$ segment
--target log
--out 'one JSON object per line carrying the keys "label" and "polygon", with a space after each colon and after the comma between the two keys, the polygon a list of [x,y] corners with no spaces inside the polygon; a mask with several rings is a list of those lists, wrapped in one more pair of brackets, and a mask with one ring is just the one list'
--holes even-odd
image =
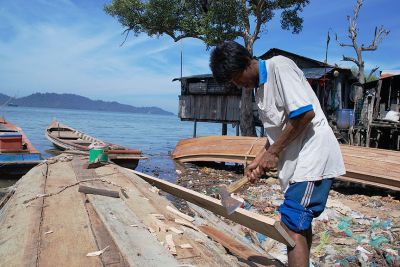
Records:
{"label": "log", "polygon": [[279,221],[239,208],[232,214],[228,215],[225,208],[221,203],[221,201],[186,188],[151,176],[134,170],[128,170],[134,173],[151,184],[166,192],[202,207],[242,225],[254,230],[289,246],[294,247],[295,243],[284,228],[285,226]]}
{"label": "log", "polygon": [[79,192],[87,194],[91,194],[98,195],[106,196],[116,198],[120,198],[119,193],[118,191],[114,191],[112,190],[95,188],[86,186],[80,185],[78,191]]}

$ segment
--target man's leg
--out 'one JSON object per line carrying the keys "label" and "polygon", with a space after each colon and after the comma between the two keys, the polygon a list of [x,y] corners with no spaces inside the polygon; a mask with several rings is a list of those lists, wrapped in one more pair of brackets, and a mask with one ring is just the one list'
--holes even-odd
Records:
{"label": "man's leg", "polygon": [[301,231],[300,233],[297,233],[288,229],[289,234],[295,242],[296,246],[293,248],[288,247],[288,266],[291,267],[295,266],[298,267],[309,267],[309,264],[310,250],[312,239],[311,241],[312,233],[312,228],[308,229],[310,230]]}
{"label": "man's leg", "polygon": [[280,206],[279,210],[281,214],[281,221],[287,226],[289,234],[294,240],[297,245],[293,248],[288,248],[288,262],[290,267],[295,266],[309,266],[309,262],[310,250],[312,242],[312,222],[313,218],[319,216],[324,209],[333,180],[334,179],[325,179],[325,180],[306,182],[301,182],[290,184],[285,194],[285,198],[284,203]]}

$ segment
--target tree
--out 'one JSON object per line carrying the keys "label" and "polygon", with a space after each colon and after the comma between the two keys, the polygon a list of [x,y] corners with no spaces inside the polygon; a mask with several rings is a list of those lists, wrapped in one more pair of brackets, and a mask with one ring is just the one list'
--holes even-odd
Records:
{"label": "tree", "polygon": [[[168,35],[176,42],[184,38],[194,38],[202,40],[208,48],[226,40],[242,39],[248,51],[253,55],[253,47],[261,32],[265,31],[266,25],[274,16],[277,11],[281,12],[280,20],[282,29],[290,30],[294,33],[299,33],[302,28],[303,19],[298,15],[310,0],[146,0],[113,0],[111,4],[105,6],[105,11],[119,21],[125,28],[126,38],[131,31],[136,35],[143,33],[152,36]],[[255,130],[252,111],[252,92],[242,89],[241,110],[241,119],[240,126],[242,135],[256,135]]]}
{"label": "tree", "polygon": [[[352,42],[347,44],[339,42],[337,34],[336,35],[336,39],[341,47],[351,47],[355,50],[357,58],[346,56],[343,55],[343,61],[347,61],[352,62],[357,65],[357,74],[356,74],[359,84],[364,84],[368,80],[372,78],[374,73],[380,68],[378,67],[373,68],[366,79],[365,72],[365,64],[363,58],[363,52],[370,51],[374,51],[378,49],[378,46],[382,41],[391,31],[385,30],[383,26],[375,27],[374,35],[370,45],[367,46],[363,44],[359,46],[357,38],[358,36],[359,28],[357,28],[357,21],[359,14],[361,8],[364,0],[358,0],[354,8],[354,12],[353,17],[348,16],[347,19],[349,23],[348,31],[349,33],[348,37]],[[361,86],[357,86],[356,89],[354,98],[355,104],[361,106],[363,98],[363,90]]]}

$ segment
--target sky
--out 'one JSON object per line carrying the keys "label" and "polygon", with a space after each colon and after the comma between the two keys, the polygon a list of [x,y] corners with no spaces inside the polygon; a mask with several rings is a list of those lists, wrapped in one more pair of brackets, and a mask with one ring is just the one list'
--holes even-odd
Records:
{"label": "sky", "polygon": [[[132,33],[122,46],[124,29],[117,20],[106,14],[102,8],[112,0],[0,0],[0,93],[18,97],[22,97],[37,92],[72,93],[98,100],[115,101],[136,106],[157,106],[176,114],[178,109],[179,82],[172,82],[173,78],[180,76],[180,51],[183,50],[183,76],[210,73],[208,64],[210,52],[202,42],[196,39],[185,39],[177,44],[168,36],[151,38],[144,34],[136,37]],[[342,55],[355,57],[354,50],[337,46],[334,36],[336,32],[341,41],[348,43],[346,15],[352,15],[356,0],[312,0],[300,15],[304,18],[303,31],[297,35],[281,29],[278,14],[266,26],[254,46],[254,55],[258,56],[273,48],[278,48],[318,60],[324,61],[327,32],[330,31],[331,39],[328,52],[328,63],[335,64],[344,67],[352,67],[352,64],[341,61]],[[360,29],[359,42],[367,45],[371,42],[375,26],[382,25],[391,32],[379,46],[378,51],[364,53],[367,70],[379,65],[381,70],[400,69],[400,18],[398,14],[400,7],[400,0],[364,0],[364,4],[360,12],[358,23]]]}

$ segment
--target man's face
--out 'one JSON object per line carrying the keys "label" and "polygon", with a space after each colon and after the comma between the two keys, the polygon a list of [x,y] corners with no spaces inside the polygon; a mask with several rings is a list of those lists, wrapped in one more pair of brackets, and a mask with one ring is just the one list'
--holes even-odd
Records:
{"label": "man's face", "polygon": [[243,72],[234,74],[232,80],[230,81],[238,87],[242,87],[250,89],[254,89],[254,88],[258,87],[259,80],[258,73],[258,61],[254,62],[256,63],[252,62]]}

